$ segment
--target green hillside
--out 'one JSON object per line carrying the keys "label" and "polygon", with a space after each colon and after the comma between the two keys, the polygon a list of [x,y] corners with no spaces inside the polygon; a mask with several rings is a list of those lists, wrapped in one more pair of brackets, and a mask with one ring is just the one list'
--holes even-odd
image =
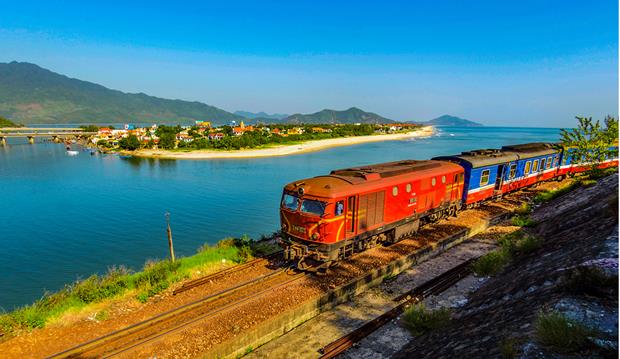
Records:
{"label": "green hillside", "polygon": [[5,127],[21,127],[21,125],[15,123],[7,119],[0,116],[0,128]]}
{"label": "green hillside", "polygon": [[240,120],[242,117],[203,103],[158,98],[141,93],[131,94],[109,89],[100,85],[67,77],[28,63],[10,62],[12,63],[0,63],[0,115],[21,123],[111,123],[134,122],[159,122],[188,123],[195,120],[210,121],[217,124],[227,123],[232,120]]}
{"label": "green hillside", "polygon": [[393,121],[374,113],[364,111],[358,108],[353,107],[343,111],[340,111],[327,109],[311,114],[295,114],[287,117],[281,121],[285,123],[298,124],[298,123],[313,124],[328,124],[335,123],[348,124],[361,123],[365,124],[390,123]]}

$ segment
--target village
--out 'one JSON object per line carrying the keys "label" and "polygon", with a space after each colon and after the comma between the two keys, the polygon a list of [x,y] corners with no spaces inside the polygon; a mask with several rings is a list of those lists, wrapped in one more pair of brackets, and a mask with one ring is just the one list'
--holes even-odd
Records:
{"label": "village", "polygon": [[390,134],[407,132],[415,130],[420,125],[409,123],[369,124],[323,124],[317,125],[269,124],[245,125],[242,120],[238,125],[233,120],[230,125],[214,126],[208,121],[195,121],[195,125],[175,126],[154,124],[149,127],[137,127],[131,124],[125,124],[123,128],[103,127],[97,129],[97,134],[90,139],[91,144],[104,149],[112,149],[135,150],[140,148],[153,149],[202,149],[206,148],[229,149],[252,148],[273,143],[282,143],[321,139],[345,137]]}

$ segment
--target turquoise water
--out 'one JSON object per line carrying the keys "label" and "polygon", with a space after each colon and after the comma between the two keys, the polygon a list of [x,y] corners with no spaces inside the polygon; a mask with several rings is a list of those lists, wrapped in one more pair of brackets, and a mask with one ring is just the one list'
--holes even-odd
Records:
{"label": "turquoise water", "polygon": [[0,149],[0,198],[2,205],[0,228],[0,245],[3,254],[0,263],[0,307],[7,310],[36,300],[47,290],[57,290],[67,283],[94,273],[105,272],[109,266],[122,264],[138,270],[147,259],[167,257],[167,245],[164,213],[170,211],[176,256],[192,254],[203,242],[214,243],[227,236],[268,234],[278,229],[278,205],[283,185],[297,179],[323,174],[337,168],[404,159],[426,159],[473,149],[536,141],[558,141],[559,129],[523,128],[445,128],[429,138],[364,144],[284,157],[253,159],[176,161],[170,160],[126,159],[111,155],[89,155],[86,151],[75,157],[67,156],[62,145],[48,143],[26,144],[24,140]]}

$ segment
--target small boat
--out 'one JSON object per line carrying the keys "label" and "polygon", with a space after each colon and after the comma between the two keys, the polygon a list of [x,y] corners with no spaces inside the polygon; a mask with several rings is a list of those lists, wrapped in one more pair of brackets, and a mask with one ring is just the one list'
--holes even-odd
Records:
{"label": "small boat", "polygon": [[79,151],[73,150],[67,150],[67,154],[70,156],[75,156],[79,154]]}

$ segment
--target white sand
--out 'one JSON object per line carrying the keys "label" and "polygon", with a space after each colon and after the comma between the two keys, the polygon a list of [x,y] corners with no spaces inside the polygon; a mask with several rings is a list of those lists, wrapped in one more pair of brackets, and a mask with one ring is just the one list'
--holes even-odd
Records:
{"label": "white sand", "polygon": [[415,131],[405,133],[378,135],[347,137],[319,140],[305,142],[298,144],[256,149],[222,151],[212,150],[193,150],[185,152],[161,150],[139,150],[131,154],[135,156],[144,157],[172,159],[211,159],[234,158],[247,158],[262,157],[283,156],[321,150],[338,146],[345,146],[370,142],[401,140],[418,137],[427,137],[433,134],[433,126],[426,126]]}

